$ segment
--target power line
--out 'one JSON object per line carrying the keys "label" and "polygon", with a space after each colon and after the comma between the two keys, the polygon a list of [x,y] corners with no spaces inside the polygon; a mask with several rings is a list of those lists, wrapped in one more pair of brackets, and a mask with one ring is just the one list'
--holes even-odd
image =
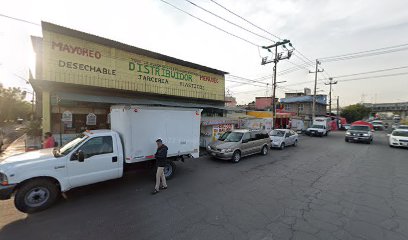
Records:
{"label": "power line", "polygon": [[313,64],[307,61],[306,61],[302,58],[295,54],[293,55],[302,61],[306,64],[308,64],[310,66],[314,65]]}
{"label": "power line", "polygon": [[[305,66],[301,67],[295,66],[281,71],[276,75],[281,76],[304,69],[306,69]],[[266,80],[274,76],[272,75],[274,74],[268,74],[270,75],[266,75],[262,77],[257,78],[254,80],[252,81],[259,81]],[[303,65],[298,65],[301,66]]]}
{"label": "power line", "polygon": [[383,69],[373,71],[363,72],[351,74],[336,76],[332,77],[335,78],[340,78],[354,76],[368,74],[382,72],[395,70],[408,68],[408,66],[403,66],[401,67],[397,67],[393,68]]}
{"label": "power line", "polygon": [[267,83],[255,80],[252,80],[247,78],[241,77],[234,75],[229,74],[228,76],[231,77],[244,80],[257,83],[263,84],[267,84]]}
{"label": "power line", "polygon": [[[342,82],[355,81],[369,79],[377,78],[390,77],[394,76],[407,75],[408,73],[408,72],[401,72],[403,73],[389,74],[373,76],[370,76],[358,78],[346,79],[342,80],[338,80],[338,82]],[[283,87],[299,85],[300,84],[311,83],[314,81],[302,81],[304,82],[300,82],[286,85]],[[323,83],[322,81],[325,79],[319,79],[321,82],[320,84],[324,84]],[[332,78],[337,78],[335,77],[334,77]]]}
{"label": "power line", "polygon": [[213,0],[209,0],[225,10],[237,17],[241,19],[258,29],[263,31],[280,40],[283,40],[280,37],[268,31],[267,30],[260,27],[248,20],[241,16],[230,10],[224,6]]}
{"label": "power line", "polygon": [[306,69],[307,69],[308,66],[310,66],[312,65],[307,63],[305,64],[300,64],[300,65],[291,61],[288,60],[288,62],[297,67],[297,68]]}
{"label": "power line", "polygon": [[246,31],[257,36],[270,41],[274,42],[276,42],[271,39],[259,34],[252,31],[239,25],[224,18],[204,8],[189,0],[184,0],[196,7],[199,8],[204,11],[226,22],[237,27]]}
{"label": "power line", "polygon": [[245,82],[239,81],[228,79],[225,81],[231,82],[240,83],[240,85],[234,86],[231,87],[236,87],[244,85],[250,85],[258,87],[266,87],[269,85],[266,83],[262,83],[265,85],[260,85],[255,83]]}
{"label": "power line", "polygon": [[[283,40],[280,37],[257,25],[243,17],[220,4],[214,0],[209,0],[225,10],[237,17],[243,20],[251,25],[256,28],[264,32],[269,34],[274,37],[280,40]],[[300,59],[306,63],[307,63],[310,65],[311,62],[313,64],[314,62],[307,57],[298,50],[294,48],[294,50],[298,52],[301,56],[307,60],[308,61],[306,61],[298,56],[296,54],[295,56]]]}
{"label": "power line", "polygon": [[193,15],[186,11],[164,0],[159,0],[178,10],[196,19],[221,31],[235,37],[252,45],[258,47],[260,47],[260,45],[258,45],[246,39],[236,35],[221,28],[202,19]]}
{"label": "power line", "polygon": [[376,52],[364,54],[351,56],[348,57],[336,58],[325,60],[321,60],[327,63],[328,62],[333,62],[337,61],[348,60],[358,58],[374,56],[386,54],[391,53],[408,50],[408,46],[407,48],[394,49],[380,52]]}
{"label": "power line", "polygon": [[367,77],[355,78],[350,79],[338,80],[338,82],[343,82],[354,81],[370,79],[377,78],[390,77],[394,76],[407,75],[408,73],[408,72],[401,72],[403,73],[390,74],[380,75]]}
{"label": "power line", "polygon": [[373,52],[381,50],[383,50],[395,48],[401,47],[408,46],[408,42],[407,44],[403,44],[397,45],[386,47],[374,49],[363,51],[350,53],[346,54],[338,55],[328,57],[318,58],[321,60],[329,59],[333,58],[344,57],[346,56],[359,54]]}
{"label": "power line", "polygon": [[295,51],[296,51],[304,58],[309,62],[313,64],[314,62],[307,57],[298,50],[296,48]]}
{"label": "power line", "polygon": [[22,19],[9,16],[2,14],[0,14],[1,17],[7,18],[18,21],[34,25],[39,26],[41,26],[41,24],[36,23],[26,20]]}

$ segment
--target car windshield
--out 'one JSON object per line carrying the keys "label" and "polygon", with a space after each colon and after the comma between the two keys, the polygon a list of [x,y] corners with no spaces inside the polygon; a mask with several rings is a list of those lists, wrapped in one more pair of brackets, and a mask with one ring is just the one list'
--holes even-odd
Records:
{"label": "car windshield", "polygon": [[400,129],[408,129],[408,125],[401,125],[396,128]]}
{"label": "car windshield", "polygon": [[351,126],[351,128],[349,129],[354,130],[365,131],[369,131],[370,129],[370,127],[368,126]]}
{"label": "car windshield", "polygon": [[218,140],[223,141],[226,139],[231,132],[232,131],[228,131],[224,133],[218,138]]}
{"label": "car windshield", "polygon": [[408,137],[408,131],[393,131],[392,135],[394,136],[407,137]]}
{"label": "car windshield", "polygon": [[317,128],[322,129],[325,127],[322,125],[312,125],[311,129],[312,128]]}
{"label": "car windshield", "polygon": [[283,137],[285,133],[284,131],[280,130],[274,130],[270,132],[270,136]]}
{"label": "car windshield", "polygon": [[77,137],[66,144],[57,151],[57,154],[53,154],[56,155],[64,156],[66,155],[70,152],[80,144],[88,138],[88,136],[84,134],[81,134],[77,136]]}
{"label": "car windshield", "polygon": [[226,132],[217,140],[228,142],[238,142],[242,139],[243,133],[239,132]]}

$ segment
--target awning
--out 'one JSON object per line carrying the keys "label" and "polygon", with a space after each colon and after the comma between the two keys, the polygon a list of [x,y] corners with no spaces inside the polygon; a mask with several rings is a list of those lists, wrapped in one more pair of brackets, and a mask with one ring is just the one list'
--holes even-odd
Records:
{"label": "awning", "polygon": [[143,105],[166,106],[176,107],[193,108],[209,108],[226,110],[230,110],[231,108],[220,106],[204,104],[199,104],[184,102],[164,101],[148,99],[129,98],[113,96],[102,96],[63,92],[58,92],[54,94],[61,100],[75,101],[84,102],[103,103],[112,104],[118,104],[139,105]]}
{"label": "awning", "polygon": [[223,117],[214,117],[216,118],[210,117],[202,117],[201,121],[201,125],[205,126],[214,125],[231,124],[236,124],[240,121],[237,119],[235,119]]}
{"label": "awning", "polygon": [[[273,117],[273,113],[269,111],[250,111],[246,113],[248,114],[246,115],[252,116],[258,118],[271,118]],[[276,114],[276,118],[291,118],[293,114],[288,112],[289,113],[283,113],[277,112]]]}

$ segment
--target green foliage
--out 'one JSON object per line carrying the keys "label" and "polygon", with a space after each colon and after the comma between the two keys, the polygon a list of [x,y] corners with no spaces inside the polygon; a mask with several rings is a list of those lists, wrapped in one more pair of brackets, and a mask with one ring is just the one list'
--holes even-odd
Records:
{"label": "green foliage", "polygon": [[31,116],[31,104],[24,100],[26,96],[26,92],[21,90],[20,88],[4,88],[0,83],[0,122],[15,120],[20,117],[20,118],[27,119]]}
{"label": "green foliage", "polygon": [[361,120],[368,117],[370,110],[371,109],[367,108],[361,104],[353,104],[355,105],[350,105],[342,109],[341,116],[347,119],[347,122],[351,123],[355,121]]}

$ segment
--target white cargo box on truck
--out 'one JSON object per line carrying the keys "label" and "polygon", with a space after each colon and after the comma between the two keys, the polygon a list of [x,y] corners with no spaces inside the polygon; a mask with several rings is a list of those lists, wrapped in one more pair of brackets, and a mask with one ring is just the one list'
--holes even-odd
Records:
{"label": "white cargo box on truck", "polygon": [[327,117],[315,117],[317,118],[313,119],[313,125],[320,125],[325,126],[326,130],[329,131],[331,130],[331,127],[330,122],[332,121],[331,118]]}
{"label": "white cargo box on truck", "polygon": [[119,133],[121,137],[124,148],[125,163],[134,163],[153,159],[157,148],[155,140],[162,139],[164,144],[168,146],[168,157],[181,156],[190,154],[194,157],[199,157],[199,145],[200,133],[201,109],[174,108],[164,107],[130,106],[120,105],[111,107],[111,129]]}

